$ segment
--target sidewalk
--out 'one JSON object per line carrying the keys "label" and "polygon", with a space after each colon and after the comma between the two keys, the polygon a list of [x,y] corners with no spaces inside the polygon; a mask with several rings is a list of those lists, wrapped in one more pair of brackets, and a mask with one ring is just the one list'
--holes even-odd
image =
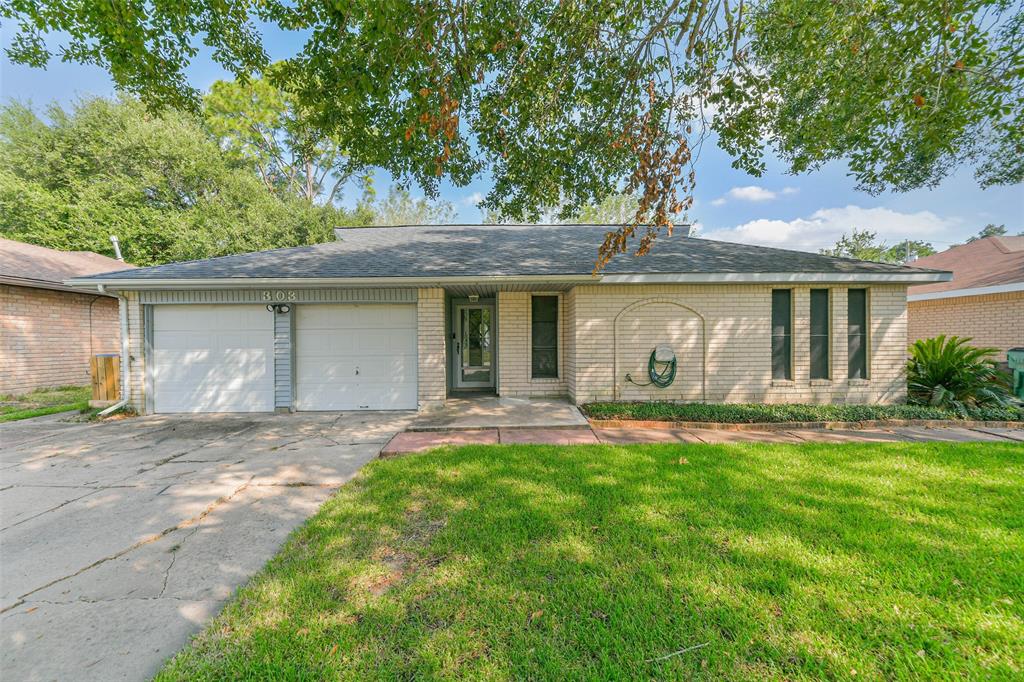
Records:
{"label": "sidewalk", "polygon": [[578,428],[499,428],[459,429],[443,431],[407,431],[395,435],[380,452],[381,457],[412,453],[448,445],[499,444],[537,444],[560,445],[669,443],[692,444],[715,444],[756,442],[797,444],[807,442],[841,443],[846,442],[995,442],[1024,444],[1024,429],[1000,428],[926,427],[895,427],[884,429],[801,429],[769,431],[736,431],[703,429],[594,428],[583,426]]}

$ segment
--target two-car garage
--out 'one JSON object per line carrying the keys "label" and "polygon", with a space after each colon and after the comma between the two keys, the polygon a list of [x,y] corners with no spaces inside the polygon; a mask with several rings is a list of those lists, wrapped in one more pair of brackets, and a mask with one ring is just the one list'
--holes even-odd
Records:
{"label": "two-car garage", "polygon": [[151,411],[159,413],[192,412],[266,412],[281,407],[307,411],[416,409],[417,403],[417,362],[416,305],[407,303],[369,304],[297,304],[276,308],[262,304],[185,304],[153,305],[148,340],[147,367]]}

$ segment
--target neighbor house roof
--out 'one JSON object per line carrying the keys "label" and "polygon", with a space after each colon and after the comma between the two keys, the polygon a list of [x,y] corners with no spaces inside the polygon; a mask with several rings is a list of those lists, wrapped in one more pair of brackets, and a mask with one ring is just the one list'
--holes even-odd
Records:
{"label": "neighbor house roof", "polygon": [[1024,290],[1024,236],[980,238],[979,239],[915,261],[913,266],[939,269],[952,271],[954,277],[949,281],[913,286],[908,290],[909,300],[923,300]]}
{"label": "neighbor house roof", "polygon": [[[177,263],[81,279],[81,283],[107,282],[119,286],[232,285],[280,282],[413,285],[417,283],[480,280],[529,280],[594,281],[592,273],[603,236],[616,226],[596,225],[430,225],[336,229],[337,240],[329,243]],[[649,281],[938,281],[949,274],[924,269],[830,257],[817,254],[691,238],[678,233],[674,236],[660,235],[649,255],[638,257],[626,253],[615,257],[598,277],[604,283]]]}
{"label": "neighbor house roof", "polygon": [[88,251],[66,252],[16,241],[0,238],[0,283],[29,287],[73,291],[79,291],[66,285],[65,281],[73,278],[118,270],[131,269],[135,267],[121,261]]}

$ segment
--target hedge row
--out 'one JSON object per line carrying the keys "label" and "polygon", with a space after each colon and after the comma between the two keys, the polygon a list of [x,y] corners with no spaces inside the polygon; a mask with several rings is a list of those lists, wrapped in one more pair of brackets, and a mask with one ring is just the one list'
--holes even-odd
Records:
{"label": "hedge row", "polygon": [[[595,419],[738,423],[806,422],[851,422],[883,420],[937,419],[950,420],[963,419],[957,413],[941,408],[916,405],[825,405],[803,404],[716,404],[649,402],[598,402],[584,405],[583,410],[588,417]],[[977,408],[969,412],[968,419],[982,421],[1024,421],[1024,411],[1013,407],[1003,408]]]}

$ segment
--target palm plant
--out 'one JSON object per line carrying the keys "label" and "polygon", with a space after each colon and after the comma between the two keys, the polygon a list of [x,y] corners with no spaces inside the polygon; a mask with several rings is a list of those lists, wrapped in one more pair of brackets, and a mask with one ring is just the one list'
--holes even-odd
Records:
{"label": "palm plant", "polygon": [[979,348],[968,345],[972,338],[940,335],[933,338],[916,341],[910,348],[911,356],[906,366],[908,382],[908,397],[910,403],[950,408],[966,417],[970,409],[976,407],[1000,407],[1009,405],[1009,381],[992,358],[999,350],[992,348]]}

